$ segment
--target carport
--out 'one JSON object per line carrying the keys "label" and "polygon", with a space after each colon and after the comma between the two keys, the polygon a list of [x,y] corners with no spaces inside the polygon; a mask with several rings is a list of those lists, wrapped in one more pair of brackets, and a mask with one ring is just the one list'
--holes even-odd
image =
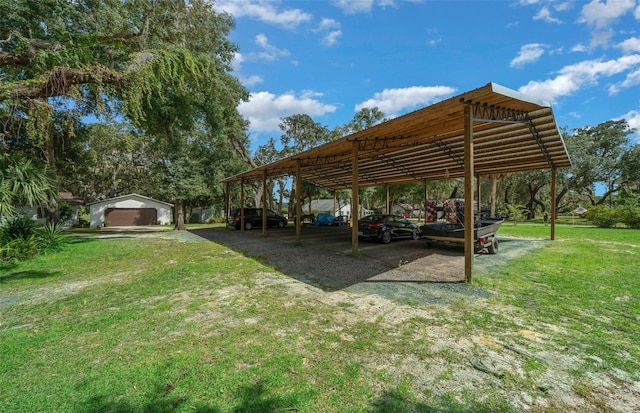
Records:
{"label": "carport", "polygon": [[[474,178],[493,177],[514,172],[550,169],[552,201],[556,193],[556,170],[570,166],[570,159],[555,120],[551,106],[544,102],[494,83],[489,84],[306,151],[225,179],[228,194],[228,182],[240,181],[241,189],[241,205],[244,205],[244,183],[249,180],[262,180],[264,191],[262,198],[266,210],[266,179],[283,175],[295,177],[297,199],[296,206],[296,242],[300,241],[301,228],[300,187],[302,180],[333,190],[352,189],[352,255],[358,255],[358,191],[359,187],[384,186],[388,191],[389,185],[425,182],[450,178],[464,178],[465,209],[464,214],[464,228],[474,228],[474,199],[480,187],[474,188]],[[471,281],[474,249],[473,231],[465,231],[465,280]],[[550,239],[555,239],[555,213],[551,213]],[[266,224],[262,229],[266,236]]]}

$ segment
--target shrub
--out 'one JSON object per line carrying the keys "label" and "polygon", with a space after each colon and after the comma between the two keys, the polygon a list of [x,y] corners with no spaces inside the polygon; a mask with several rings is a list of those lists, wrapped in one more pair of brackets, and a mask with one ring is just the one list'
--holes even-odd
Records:
{"label": "shrub", "polygon": [[67,203],[65,202],[60,202],[59,205],[59,216],[60,222],[66,222],[73,217],[73,207]]}
{"label": "shrub", "polygon": [[634,206],[622,206],[619,210],[620,221],[628,227],[635,229],[640,229],[640,207]]}
{"label": "shrub", "polygon": [[26,217],[18,217],[6,222],[0,229],[0,244],[4,244],[16,239],[27,239],[32,235],[36,225],[34,221]]}
{"label": "shrub", "polygon": [[620,221],[620,216],[619,212],[615,209],[609,207],[603,206],[596,206],[589,209],[585,215],[585,218],[592,222],[595,226],[602,228],[610,228]]}
{"label": "shrub", "polygon": [[517,205],[507,204],[505,207],[504,214],[507,218],[507,220],[512,220],[515,225],[524,220],[526,216],[529,211],[525,206],[521,205]]}
{"label": "shrub", "polygon": [[34,230],[34,237],[38,245],[39,252],[42,253],[58,251],[64,243],[66,239],[62,236],[63,232],[63,228],[61,224],[47,224]]}
{"label": "shrub", "polygon": [[59,250],[64,243],[65,239],[62,235],[63,229],[61,225],[57,224],[49,224],[39,227],[31,220],[27,218],[21,217],[7,222],[0,228],[0,262],[11,263],[27,260],[39,254],[44,253],[51,252]]}
{"label": "shrub", "polygon": [[0,245],[0,262],[11,263],[28,260],[39,254],[39,246],[38,241],[34,235],[27,238],[16,238]]}

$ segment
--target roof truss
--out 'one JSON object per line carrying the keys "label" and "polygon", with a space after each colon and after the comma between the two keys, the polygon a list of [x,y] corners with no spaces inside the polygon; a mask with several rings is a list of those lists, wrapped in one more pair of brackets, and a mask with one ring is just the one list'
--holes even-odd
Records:
{"label": "roof truss", "polygon": [[464,111],[467,106],[471,108],[473,124],[474,170],[476,175],[485,176],[540,169],[555,169],[570,166],[570,160],[550,106],[525,95],[490,82],[482,87],[410,113],[340,139],[226,179],[225,182],[240,180],[262,179],[265,174],[269,177],[295,175],[299,164],[301,179],[330,189],[349,189],[353,187],[352,149],[355,141],[358,146],[358,185],[362,187],[397,184],[464,176]]}

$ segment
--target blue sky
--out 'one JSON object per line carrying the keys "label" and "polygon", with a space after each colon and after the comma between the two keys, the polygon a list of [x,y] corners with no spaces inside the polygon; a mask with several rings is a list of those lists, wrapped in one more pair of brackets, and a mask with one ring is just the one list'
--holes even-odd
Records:
{"label": "blue sky", "polygon": [[[640,0],[590,1],[542,1],[536,0],[488,1],[366,0],[216,0],[214,8],[233,15],[237,24],[230,37],[240,48],[234,63],[235,74],[251,93],[251,99],[239,106],[240,113],[251,122],[250,133],[252,149],[281,134],[278,125],[282,117],[303,113],[331,129],[345,124],[363,107],[378,107],[389,117],[394,117],[493,82],[546,101],[552,105],[559,127],[575,128],[623,118],[640,131]],[[640,144],[640,132],[632,137]]]}

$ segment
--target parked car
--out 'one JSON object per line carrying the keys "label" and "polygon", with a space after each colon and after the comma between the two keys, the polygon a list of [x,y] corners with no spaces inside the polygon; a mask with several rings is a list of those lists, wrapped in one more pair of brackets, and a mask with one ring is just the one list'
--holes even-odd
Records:
{"label": "parked car", "polygon": [[[244,208],[244,227],[246,230],[250,230],[255,227],[262,227],[263,220],[262,217],[263,208]],[[267,218],[267,227],[273,227],[284,228],[288,223],[288,219],[277,214],[271,210],[266,210]],[[241,211],[239,208],[232,211],[227,220],[227,226],[237,229],[241,229]]]}
{"label": "parked car", "polygon": [[330,214],[326,213],[318,213],[316,216],[315,220],[314,225],[319,226],[330,226],[337,225],[336,222],[336,217]]}
{"label": "parked car", "polygon": [[372,215],[361,218],[358,222],[358,235],[361,240],[378,240],[385,244],[390,242],[393,238],[408,238],[416,240],[420,238],[420,233],[417,225],[405,218],[398,215]]}

